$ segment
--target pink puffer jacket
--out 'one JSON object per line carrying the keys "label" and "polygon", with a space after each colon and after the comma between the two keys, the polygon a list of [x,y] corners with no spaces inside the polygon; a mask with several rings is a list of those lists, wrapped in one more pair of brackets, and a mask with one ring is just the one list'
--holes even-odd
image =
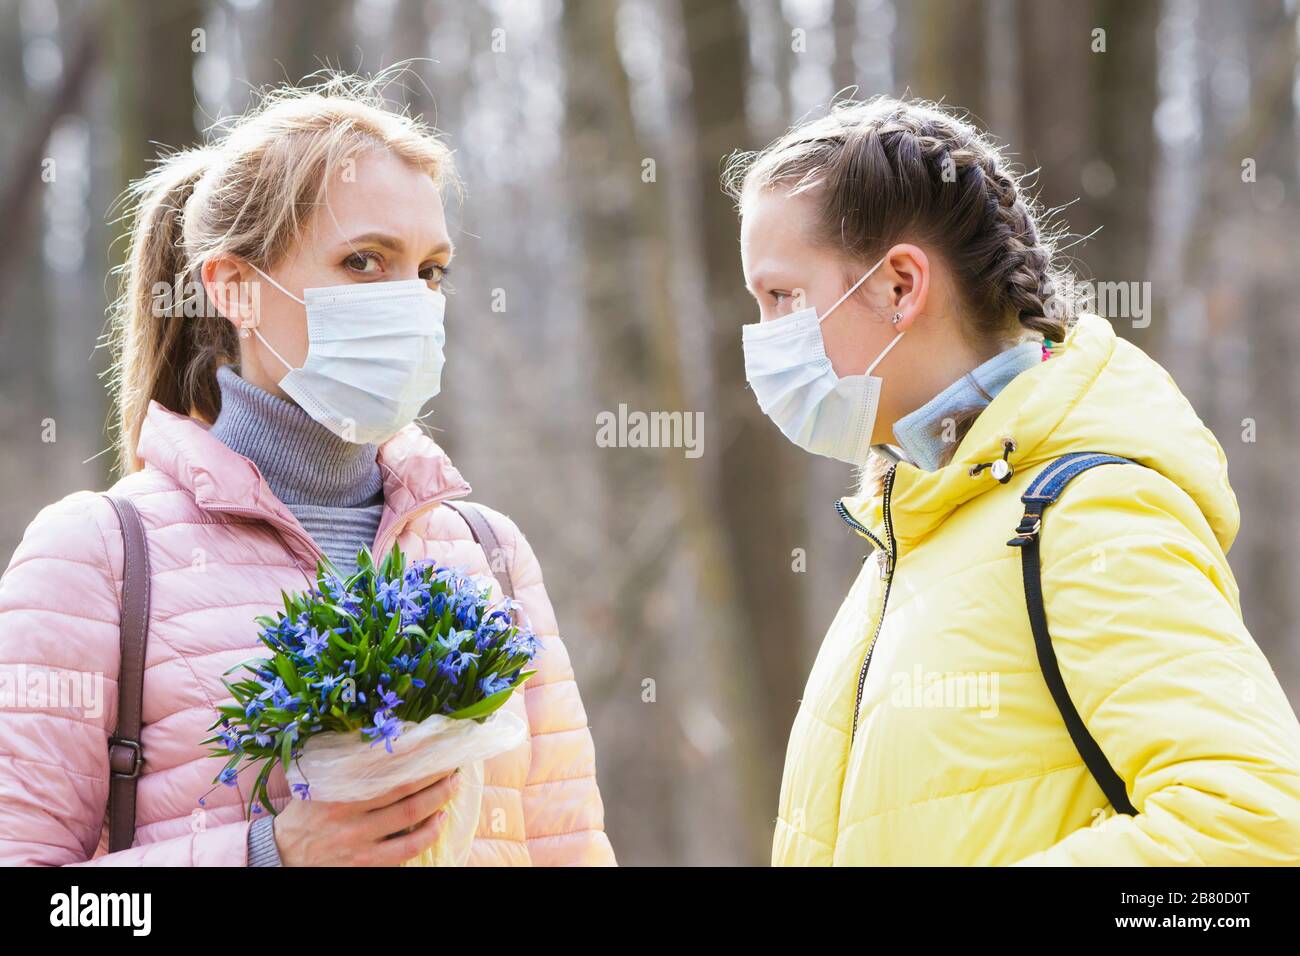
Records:
{"label": "pink puffer jacket", "polygon": [[[230,698],[221,681],[224,671],[266,649],[257,641],[254,617],[282,609],[280,593],[308,587],[320,552],[287,508],[274,497],[254,465],[213,438],[202,424],[151,404],[138,446],[145,467],[119,481],[114,490],[133,499],[146,526],[152,575],[151,622],[144,683],[143,742],[146,761],[138,786],[136,843],[130,850],[106,854],[107,743],[116,721],[122,538],[114,510],[103,496],[82,491],[44,509],[30,525],[0,584],[0,864],[246,865],[246,785],[212,788],[221,763],[200,746],[215,718],[215,705]],[[486,763],[484,801],[470,865],[614,864],[606,834],[587,719],[534,552],[512,521],[488,511],[509,563],[517,597],[543,645],[534,674],[507,706],[528,719],[530,740]],[[412,425],[379,451],[386,503],[375,550],[385,552],[396,539],[407,554],[487,575],[487,559],[458,514],[440,503],[467,495],[471,489],[438,446]],[[278,810],[290,799],[282,769],[276,768],[269,791]],[[65,696],[51,700],[40,691],[62,685]]]}

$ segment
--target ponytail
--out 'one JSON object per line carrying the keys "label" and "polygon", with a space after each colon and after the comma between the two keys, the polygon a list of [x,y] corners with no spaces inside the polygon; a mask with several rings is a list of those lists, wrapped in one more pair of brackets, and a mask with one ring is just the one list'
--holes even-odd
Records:
{"label": "ponytail", "polygon": [[167,155],[146,177],[133,183],[127,191],[131,237],[128,259],[121,269],[120,295],[114,306],[113,331],[117,442],[121,472],[128,473],[140,467],[135,453],[141,426],[151,400],[172,411],[213,421],[220,405],[215,376],[217,365],[238,359],[238,335],[227,320],[205,308],[197,269],[186,249],[184,230],[185,207],[212,160],[207,149],[191,149]]}

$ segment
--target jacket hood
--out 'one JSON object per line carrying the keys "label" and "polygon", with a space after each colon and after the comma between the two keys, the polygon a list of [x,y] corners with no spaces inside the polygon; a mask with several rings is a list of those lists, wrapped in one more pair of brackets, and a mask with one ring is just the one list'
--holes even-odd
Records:
{"label": "jacket hood", "polygon": [[[193,418],[173,412],[152,401],[142,424],[137,453],[142,463],[158,469],[191,492],[200,507],[233,507],[262,513],[266,518],[297,525],[289,509],[275,497],[255,464],[209,434],[209,426]],[[444,451],[412,422],[379,448],[378,461],[384,482],[385,516],[380,532],[401,514],[435,501],[467,496],[471,489]]]}
{"label": "jacket hood", "polygon": [[[1073,451],[1105,452],[1129,458],[1164,475],[1191,496],[1226,553],[1234,539],[1240,524],[1238,503],[1228,481],[1226,456],[1215,437],[1199,418],[1168,372],[1133,344],[1117,336],[1107,319],[1084,313],[1049,359],[1015,377],[977,418],[947,466],[927,472],[905,462],[897,464],[890,500],[894,536],[905,545],[917,542],[941,524],[956,508],[999,485],[986,468],[972,477],[970,467],[1003,457],[1003,438],[1013,439],[1016,447],[1008,459],[1016,472],[1035,467]],[[880,537],[883,530],[883,503],[881,494],[847,497],[842,502],[852,515]]]}

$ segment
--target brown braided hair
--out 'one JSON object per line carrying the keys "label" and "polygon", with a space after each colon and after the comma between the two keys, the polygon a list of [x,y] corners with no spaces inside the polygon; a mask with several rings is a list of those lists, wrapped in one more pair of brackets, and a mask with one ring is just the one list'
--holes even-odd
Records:
{"label": "brown braided hair", "polygon": [[[732,155],[723,177],[724,189],[739,203],[747,190],[777,186],[815,197],[819,215],[810,232],[814,240],[841,253],[846,259],[846,288],[863,264],[878,259],[893,244],[907,240],[937,250],[953,274],[964,307],[963,331],[972,344],[989,355],[1027,339],[1064,340],[1080,306],[1069,271],[1056,263],[1055,244],[1060,234],[1046,228],[1046,217],[995,143],[958,112],[930,102],[879,96],[866,101],[840,100],[825,116],[794,128],[761,151]],[[957,414],[957,440],[949,445],[949,458],[979,412],[978,407]]]}

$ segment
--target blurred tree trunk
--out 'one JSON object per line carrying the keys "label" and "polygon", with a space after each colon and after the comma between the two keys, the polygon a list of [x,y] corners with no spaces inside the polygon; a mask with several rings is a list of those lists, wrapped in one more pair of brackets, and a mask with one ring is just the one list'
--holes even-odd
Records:
{"label": "blurred tree trunk", "polygon": [[394,92],[403,96],[404,102],[414,113],[422,114],[432,127],[443,120],[438,114],[440,92],[434,84],[432,65],[425,58],[430,57],[431,37],[436,31],[440,15],[436,5],[423,3],[403,3],[398,6],[392,21],[393,34],[389,45],[395,62],[411,59],[417,59],[410,67],[419,79],[407,77],[404,88]]}
{"label": "blurred tree trunk", "polygon": [[[1160,6],[1155,3],[1133,3],[1128,0],[1094,0],[1090,29],[1105,29],[1106,52],[1090,54],[1090,100],[1086,103],[1089,135],[1079,193],[1084,200],[1067,213],[1074,231],[1085,235],[1100,227],[1101,231],[1078,251],[1098,281],[1139,283],[1150,280],[1152,196],[1157,148],[1154,119],[1157,97],[1157,30]],[[1116,331],[1148,350],[1154,346],[1157,332],[1163,327],[1168,305],[1162,300],[1159,315],[1153,314],[1155,301],[1147,301],[1149,324],[1134,325],[1135,316],[1113,316]],[[1076,42],[1083,43],[1091,37],[1080,36]]]}
{"label": "blurred tree trunk", "polygon": [[864,91],[853,89],[858,83],[855,61],[855,50],[858,33],[857,9],[854,0],[834,0],[831,16],[834,46],[834,58],[831,65],[832,83],[836,94],[862,98]]}
{"label": "blurred tree trunk", "polygon": [[[39,239],[42,230],[37,211],[42,190],[34,187],[40,183],[50,138],[59,122],[78,108],[95,70],[98,59],[98,37],[102,22],[90,15],[66,32],[70,37],[63,47],[62,73],[48,100],[35,108],[22,73],[22,30],[17,8],[12,7],[12,31],[5,34],[12,42],[9,62],[19,68],[12,89],[17,89],[24,109],[6,115],[32,115],[25,129],[10,143],[5,139],[6,155],[12,150],[14,156],[5,166],[6,186],[0,197],[0,222],[21,241],[27,237]],[[22,247],[14,247],[6,263],[0,264],[0,301],[2,305],[24,257]]]}
{"label": "blurred tree trunk", "polygon": [[[648,224],[636,218],[636,191],[661,188],[641,182],[641,157],[631,120],[629,83],[617,48],[615,3],[570,2],[564,3],[561,21],[566,76],[565,99],[566,192],[581,250],[584,313],[597,362],[594,385],[597,409],[614,411],[622,404],[635,411],[660,407],[651,379],[651,349],[640,308],[644,295],[656,285],[637,256],[638,246],[657,243],[661,237],[649,236],[640,242],[629,224],[637,221],[642,231]],[[640,509],[630,503],[651,496],[648,449],[605,448],[595,457],[608,492],[601,521],[611,542],[625,545],[606,569],[610,621],[618,638],[631,637],[623,625],[647,619],[644,600],[653,576],[638,566]],[[664,769],[673,765],[671,707],[651,704],[636,733],[642,745],[633,753],[611,755],[630,805],[623,808],[641,830],[633,843],[654,851],[660,864],[677,859],[680,827],[673,814],[675,781]],[[664,654],[661,640],[625,640],[619,651],[636,659],[634,673],[652,676],[665,697],[672,688],[663,678]]]}
{"label": "blurred tree trunk", "polygon": [[899,7],[900,31],[903,35],[902,48],[908,52],[911,61],[901,75],[908,77],[911,94],[970,111],[982,126],[987,120],[989,82],[982,0],[917,0]]}
{"label": "blurred tree trunk", "polygon": [[807,671],[799,642],[791,638],[803,628],[804,613],[791,564],[793,548],[807,546],[801,511],[806,476],[799,455],[762,414],[745,382],[740,326],[753,318],[754,306],[744,289],[737,252],[738,223],[732,203],[719,189],[720,162],[730,151],[753,144],[744,104],[749,72],[747,24],[735,0],[705,4],[681,2],[691,86],[687,113],[695,137],[698,204],[706,300],[715,323],[710,333],[710,352],[719,409],[707,453],[715,460],[717,486],[712,497],[727,536],[726,556],[738,580],[739,601],[735,609],[740,625],[731,655],[738,662],[752,659],[757,667],[757,684],[741,692],[751,697],[762,744],[746,804],[752,828],[770,838],[783,754]]}
{"label": "blurred tree trunk", "polygon": [[[1257,641],[1271,658],[1294,662],[1296,625],[1295,552],[1300,529],[1295,502],[1296,475],[1300,475],[1300,432],[1294,411],[1300,404],[1295,378],[1300,349],[1295,292],[1295,231],[1300,218],[1300,189],[1296,161],[1297,127],[1291,89],[1297,74],[1296,8],[1283,0],[1256,0],[1245,13],[1250,93],[1248,128],[1254,133],[1241,155],[1226,155],[1216,172],[1235,207],[1246,209],[1244,226],[1256,240],[1248,245],[1245,237],[1232,244],[1240,261],[1235,269],[1226,270],[1244,305],[1212,346],[1219,355],[1245,355],[1246,362],[1226,364],[1225,374],[1248,381],[1244,406],[1224,416],[1223,439],[1234,444],[1240,439],[1243,418],[1255,420],[1257,444],[1246,446],[1254,479],[1248,488],[1246,521],[1256,523],[1248,539],[1248,572],[1241,583],[1245,613]],[[1242,182],[1242,162],[1254,159],[1256,182]]]}
{"label": "blurred tree trunk", "polygon": [[120,131],[119,170],[122,184],[146,174],[159,150],[181,149],[195,144],[196,136],[193,76],[195,57],[193,31],[204,25],[202,0],[178,0],[165,4],[141,0],[115,0],[110,21],[114,42],[113,72],[117,93],[117,127]]}
{"label": "blurred tree trunk", "polygon": [[[326,67],[354,70],[360,68],[359,51],[348,39],[349,29],[348,19],[353,7],[353,0],[265,0],[268,7],[262,52],[259,58],[259,68],[252,79],[258,83],[297,83],[304,77]],[[421,3],[408,2],[401,6],[425,6]],[[375,64],[376,69],[387,64]]]}
{"label": "blurred tree trunk", "polygon": [[[647,156],[634,120],[630,86],[617,46],[615,6],[569,1],[561,20],[568,72],[566,92],[567,193],[583,250],[584,314],[599,362],[595,386],[600,407],[610,411],[622,403],[639,410],[689,411],[673,304],[666,183],[643,178]],[[655,719],[640,722],[637,747],[631,739],[609,757],[622,784],[620,815],[627,820],[620,827],[651,829],[634,842],[651,850],[657,862],[681,862],[690,851],[683,815],[690,781],[671,771],[681,766],[682,723],[700,703],[682,697],[683,669],[671,670],[675,642],[666,634],[679,624],[648,605],[654,582],[665,577],[666,546],[647,548],[634,537],[644,518],[641,509],[629,507],[629,499],[651,498],[657,488],[667,487],[675,507],[674,525],[693,557],[704,612],[693,616],[696,635],[710,635],[702,654],[712,657],[720,675],[737,669],[725,653],[734,624],[735,586],[716,520],[708,511],[703,464],[675,450],[655,451],[654,467],[648,469],[645,450],[604,448],[598,458],[612,493],[604,522],[613,542],[625,542],[613,592],[613,621],[646,621],[648,631],[621,650],[636,663],[626,671],[656,677]],[[732,744],[744,770],[754,765],[760,745],[744,696],[731,706]],[[752,857],[765,856],[769,834],[764,832],[748,850]],[[725,827],[714,827],[711,838],[725,840]],[[699,649],[699,637],[692,635],[685,647]],[[635,277],[636,295],[630,294],[629,277]]]}
{"label": "blurred tree trunk", "polygon": [[767,19],[771,29],[771,43],[770,54],[772,58],[773,82],[776,89],[776,98],[779,121],[765,138],[772,138],[783,133],[793,121],[793,103],[791,85],[793,58],[791,27],[784,11],[782,0],[767,0]]}
{"label": "blurred tree trunk", "polygon": [[0,485],[6,492],[6,508],[0,518],[0,533],[5,561],[33,516],[45,503],[46,490],[39,476],[50,472],[57,446],[40,443],[42,420],[55,406],[58,385],[47,376],[50,342],[48,321],[47,266],[41,245],[43,221],[39,201],[51,186],[42,181],[41,161],[45,154],[47,129],[33,145],[31,116],[41,118],[40,126],[52,128],[54,117],[45,122],[50,98],[31,89],[24,68],[23,47],[25,40],[19,3],[0,5],[0,99],[4,116],[22,120],[0,125],[0,181],[5,189],[2,204],[9,256],[0,267],[0,302],[5,320],[0,323],[0,399],[6,412],[0,419]]}
{"label": "blurred tree trunk", "polygon": [[[1080,199],[1083,165],[1093,145],[1088,127],[1090,61],[1089,36],[1091,17],[1087,4],[1018,0],[1015,16],[1019,22],[1018,49],[1020,100],[1019,140],[1010,146],[1026,171],[1042,170],[1029,178],[1026,184],[1047,210],[1063,207]],[[1072,221],[1071,215],[1085,213],[1076,204],[1061,214],[1073,234],[1083,234],[1085,223]],[[1090,246],[1075,246],[1069,254],[1086,259]]]}
{"label": "blurred tree trunk", "polygon": [[[180,0],[167,6],[142,0],[115,0],[114,15],[108,18],[113,45],[112,71],[116,101],[114,111],[118,136],[117,162],[119,188],[151,171],[158,155],[193,146],[199,138],[195,123],[196,102],[193,82],[195,29],[204,26],[202,0]],[[118,242],[110,247],[116,257],[129,255],[129,242]],[[111,456],[104,456],[104,466],[111,465]]]}

